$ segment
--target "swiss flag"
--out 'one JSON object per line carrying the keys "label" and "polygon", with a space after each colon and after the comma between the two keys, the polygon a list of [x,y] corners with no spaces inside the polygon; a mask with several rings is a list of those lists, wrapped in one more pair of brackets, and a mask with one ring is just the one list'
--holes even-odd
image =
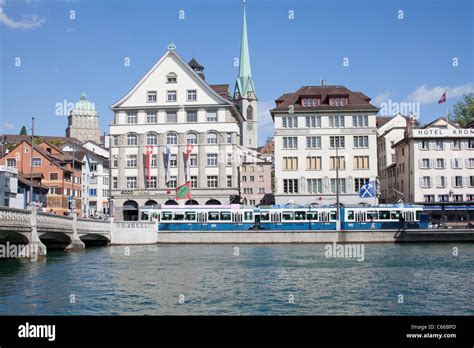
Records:
{"label": "swiss flag", "polygon": [[445,103],[446,101],[446,90],[441,97],[438,102],[438,104]]}

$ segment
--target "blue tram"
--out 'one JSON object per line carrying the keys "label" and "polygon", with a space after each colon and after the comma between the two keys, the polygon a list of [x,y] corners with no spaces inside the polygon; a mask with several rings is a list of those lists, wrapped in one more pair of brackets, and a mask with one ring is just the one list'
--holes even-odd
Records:
{"label": "blue tram", "polygon": [[[157,208],[148,207],[141,210],[141,221],[158,221],[159,231],[233,231],[264,230],[287,231],[333,231],[337,229],[337,210],[334,206],[320,207],[304,207],[282,206],[253,208],[236,205],[228,206],[161,206]],[[429,220],[428,215],[423,212],[423,207],[408,205],[385,205],[387,206],[351,207],[340,207],[340,230],[369,230],[374,229],[381,230],[405,228],[410,229],[428,229]]]}

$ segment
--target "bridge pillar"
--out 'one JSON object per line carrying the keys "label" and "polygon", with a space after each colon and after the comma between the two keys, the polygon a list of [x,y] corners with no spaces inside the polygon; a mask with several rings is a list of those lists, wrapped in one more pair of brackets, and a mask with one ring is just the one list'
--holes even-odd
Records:
{"label": "bridge pillar", "polygon": [[85,243],[81,241],[79,237],[78,230],[77,213],[74,212],[72,215],[73,217],[72,225],[73,231],[71,239],[71,243],[67,246],[65,250],[70,251],[76,251],[85,249]]}
{"label": "bridge pillar", "polygon": [[33,205],[30,206],[31,212],[31,217],[30,221],[31,225],[31,233],[29,237],[29,241],[28,248],[23,249],[22,254],[21,252],[20,257],[28,257],[33,260],[37,260],[38,258],[42,258],[46,257],[47,253],[47,247],[43,244],[38,235],[37,226],[38,221],[37,216],[37,207]]}

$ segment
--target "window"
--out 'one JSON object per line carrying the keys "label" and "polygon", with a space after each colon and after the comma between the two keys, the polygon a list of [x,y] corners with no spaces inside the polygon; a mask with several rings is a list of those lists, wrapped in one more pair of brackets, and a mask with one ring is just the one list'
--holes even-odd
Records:
{"label": "window", "polygon": [[250,104],[247,108],[247,110],[246,117],[247,121],[253,121],[254,117],[253,116],[253,108]]}
{"label": "window", "polygon": [[195,133],[188,133],[186,139],[187,144],[197,144],[197,134]]}
{"label": "window", "polygon": [[133,146],[137,145],[138,141],[138,138],[136,134],[130,133],[128,134],[127,135],[127,145],[129,146]]}
{"label": "window", "polygon": [[156,124],[157,122],[157,113],[155,112],[147,112],[147,116],[146,121],[147,124]]}
{"label": "window", "polygon": [[345,127],[344,116],[329,116],[329,127]]}
{"label": "window", "polygon": [[467,159],[466,160],[466,168],[472,169],[473,167],[474,169],[474,158],[469,158]]}
{"label": "window", "polygon": [[369,169],[369,156],[354,156],[354,169]]}
{"label": "window", "polygon": [[213,132],[209,132],[207,135],[207,144],[217,144],[218,142],[218,137],[217,133]]}
{"label": "window", "polygon": [[368,116],[366,115],[359,115],[357,116],[353,116],[352,119],[353,127],[361,128],[364,127],[368,127]]}
{"label": "window", "polygon": [[153,167],[157,167],[157,156],[156,154],[152,154],[151,157],[150,162],[150,166]]}
{"label": "window", "polygon": [[463,177],[461,176],[455,176],[453,181],[453,187],[463,187]]}
{"label": "window", "polygon": [[167,102],[176,102],[177,100],[177,92],[174,90],[169,90],[171,91],[167,91]]}
{"label": "window", "polygon": [[247,176],[243,175],[242,177],[242,181],[245,182],[247,182]]}
{"label": "window", "polygon": [[298,179],[284,179],[283,182],[283,189],[284,193],[289,194],[297,194],[298,192]]}
{"label": "window", "polygon": [[166,79],[167,83],[177,83],[177,75],[173,72],[170,73],[166,75]]}
{"label": "window", "polygon": [[252,174],[250,177],[249,175],[249,181],[251,182],[255,182],[255,178]]}
{"label": "window", "polygon": [[217,122],[217,112],[215,111],[207,111],[207,122]]}
{"label": "window", "polygon": [[177,123],[177,113],[175,112],[167,112],[166,115],[166,122],[169,123]]}
{"label": "window", "polygon": [[190,154],[189,160],[190,166],[191,167],[197,167],[197,154]]}
{"label": "window", "polygon": [[345,146],[345,137],[343,136],[330,136],[330,148],[344,148]]}
{"label": "window", "polygon": [[166,186],[168,187],[166,188],[176,188],[177,186],[177,177],[175,176],[171,176]]}
{"label": "window", "polygon": [[232,177],[231,175],[227,175],[227,187],[230,188],[232,187]]}
{"label": "window", "polygon": [[467,143],[467,149],[474,149],[474,140],[468,140]]}
{"label": "window", "polygon": [[157,145],[157,134],[153,133],[148,133],[147,136],[147,144],[150,145]]}
{"label": "window", "polygon": [[58,187],[53,186],[52,188],[51,186],[48,192],[48,196],[50,194],[55,195],[59,195],[60,193],[60,188]]}
{"label": "window", "polygon": [[461,169],[462,167],[462,162],[461,158],[455,158],[451,159],[451,165],[453,169]]}
{"label": "window", "polygon": [[147,102],[152,103],[156,102],[157,100],[157,92],[155,91],[148,91],[147,94]]}
{"label": "window", "polygon": [[474,175],[472,175],[468,177],[468,184],[470,187],[474,187]]}
{"label": "window", "polygon": [[148,188],[157,188],[157,177],[155,176],[150,176],[148,181],[148,177],[145,178],[145,187]]}
{"label": "window", "polygon": [[89,189],[89,196],[96,197],[97,195],[97,189]]}
{"label": "window", "polygon": [[426,158],[422,159],[420,159],[419,162],[419,167],[422,169],[429,169],[430,167],[430,159]]}
{"label": "window", "polygon": [[265,194],[265,188],[262,187],[258,189],[258,193],[261,194]]}
{"label": "window", "polygon": [[462,202],[463,200],[463,195],[461,194],[457,194],[453,195],[453,201],[456,202]]}
{"label": "window", "polygon": [[197,99],[197,91],[195,90],[188,90],[187,93],[187,101],[196,101]]}
{"label": "window", "polygon": [[430,176],[424,176],[420,178],[420,187],[423,188],[430,188],[432,180]]}
{"label": "window", "polygon": [[226,156],[226,166],[232,166],[233,160],[233,153],[227,153]]}
{"label": "window", "polygon": [[198,181],[197,180],[197,176],[191,176],[190,179],[190,184],[191,188],[197,188]]}
{"label": "window", "polygon": [[445,169],[446,165],[446,160],[442,158],[437,158],[435,164],[436,162],[436,167],[434,168],[441,169]]}
{"label": "window", "polygon": [[207,166],[217,166],[218,164],[218,154],[214,153],[208,153],[207,156]]}
{"label": "window", "polygon": [[[346,191],[346,179],[344,178],[339,178],[339,193],[345,193]],[[331,191],[332,193],[336,193],[336,179],[331,179],[330,185],[331,183]]]}
{"label": "window", "polygon": [[7,166],[10,167],[16,167],[16,158],[8,158],[7,161]]}
{"label": "window", "polygon": [[33,158],[32,161],[33,167],[41,167],[42,163],[42,159],[40,158]]}
{"label": "window", "polygon": [[50,173],[49,178],[49,180],[58,180],[59,176],[59,173]]}
{"label": "window", "polygon": [[322,168],[322,158],[318,156],[309,156],[307,157],[306,158],[306,170],[321,170]]}
{"label": "window", "polygon": [[136,189],[137,185],[137,177],[126,177],[126,181],[127,189]]}
{"label": "window", "polygon": [[424,195],[424,202],[434,202],[435,200],[435,195]]}
{"label": "window", "polygon": [[441,187],[442,188],[447,186],[447,177],[445,176],[438,176],[437,181],[437,187]]}
{"label": "window", "polygon": [[448,202],[449,200],[449,195],[438,195],[438,200],[441,202]]}
{"label": "window", "polygon": [[362,187],[363,186],[369,182],[369,178],[355,178],[354,181],[354,188],[355,192],[360,192],[360,190]]}
{"label": "window", "polygon": [[306,148],[311,149],[317,149],[321,148],[321,137],[319,136],[307,136],[306,139]]}
{"label": "window", "polygon": [[331,156],[330,159],[330,170],[334,170],[338,169],[341,170],[345,170],[345,157],[343,156],[338,156],[340,157],[335,156]]}
{"label": "window", "polygon": [[175,154],[171,154],[170,157],[170,167],[177,167],[177,155]]}
{"label": "window", "polygon": [[435,150],[443,150],[443,146],[444,146],[443,140],[436,140],[435,143]]}
{"label": "window", "polygon": [[308,193],[318,194],[322,193],[322,179],[307,179],[307,189]]}
{"label": "window", "polygon": [[283,137],[283,149],[297,149],[298,147],[298,137]]}
{"label": "window", "polygon": [[118,166],[118,157],[117,155],[113,155],[112,158],[112,166],[113,168],[117,168]]}
{"label": "window", "polygon": [[461,148],[461,141],[459,140],[454,140],[452,144],[452,149],[455,150],[460,150]]}
{"label": "window", "polygon": [[297,128],[298,126],[298,117],[296,116],[283,116],[282,119],[282,124],[283,128]]}
{"label": "window", "polygon": [[190,123],[196,123],[197,121],[197,111],[187,111],[186,116],[187,114],[187,122]]}
{"label": "window", "polygon": [[368,136],[354,136],[353,140],[354,142],[353,147],[356,148],[368,148]]}
{"label": "window", "polygon": [[127,113],[127,123],[130,124],[136,124],[137,122],[137,113],[135,112],[131,112]]}
{"label": "window", "polygon": [[425,140],[421,140],[423,141],[419,142],[419,146],[421,150],[429,150],[429,141]]}
{"label": "window", "polygon": [[167,136],[167,144],[172,145],[176,145],[177,143],[177,134],[175,133],[168,133]]}
{"label": "window", "polygon": [[130,168],[134,168],[137,167],[137,155],[127,155],[126,158],[126,167]]}
{"label": "window", "polygon": [[207,176],[207,187],[210,188],[217,188],[218,186],[218,177],[216,176]]}
{"label": "window", "polygon": [[227,144],[231,144],[232,142],[232,133],[227,133],[226,136],[226,140]]}
{"label": "window", "polygon": [[297,170],[298,168],[298,157],[283,157],[283,170]]}
{"label": "window", "polygon": [[115,136],[112,136],[112,145],[114,146],[118,146],[118,140],[119,140],[117,135],[113,135]]}

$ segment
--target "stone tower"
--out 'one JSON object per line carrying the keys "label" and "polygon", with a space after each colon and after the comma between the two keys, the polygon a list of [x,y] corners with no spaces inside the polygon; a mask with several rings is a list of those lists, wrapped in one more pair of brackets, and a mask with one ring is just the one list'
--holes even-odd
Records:
{"label": "stone tower", "polygon": [[246,18],[245,0],[243,2],[243,22],[241,44],[239,67],[239,72],[236,81],[234,95],[234,99],[235,103],[246,120],[242,125],[242,142],[242,146],[249,148],[258,148],[258,112],[257,99],[254,84],[252,79],[251,70],[249,48],[248,44]]}
{"label": "stone tower", "polygon": [[90,140],[100,144],[100,138],[99,117],[93,102],[88,101],[85,93],[82,93],[79,101],[75,105],[68,118],[68,126],[66,130],[66,136],[76,138],[82,142]]}

